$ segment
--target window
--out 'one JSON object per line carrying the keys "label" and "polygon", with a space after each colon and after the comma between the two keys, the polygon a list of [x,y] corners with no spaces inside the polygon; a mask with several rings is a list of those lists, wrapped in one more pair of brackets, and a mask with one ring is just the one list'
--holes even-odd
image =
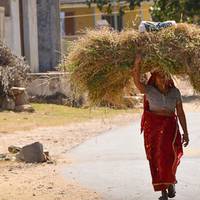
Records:
{"label": "window", "polygon": [[65,35],[75,35],[75,21],[73,15],[74,17],[74,13],[72,12],[65,12],[65,16],[64,25]]}

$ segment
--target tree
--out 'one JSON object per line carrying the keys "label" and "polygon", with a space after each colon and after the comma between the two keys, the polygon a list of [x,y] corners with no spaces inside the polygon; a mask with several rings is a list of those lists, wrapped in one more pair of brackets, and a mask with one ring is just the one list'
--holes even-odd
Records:
{"label": "tree", "polygon": [[188,19],[187,19],[189,22],[196,23],[200,24],[200,1],[198,0],[187,0],[185,4],[185,9],[186,7],[185,14],[186,15]]}
{"label": "tree", "polygon": [[[174,20],[177,22],[184,22],[195,23],[200,24],[200,0],[153,0],[154,4],[151,9],[151,13],[153,21],[159,21]],[[111,14],[113,10],[113,6],[116,2],[119,6],[119,11],[122,15],[124,13],[124,9],[127,8],[127,3],[130,9],[134,9],[136,5],[137,6],[140,6],[142,2],[146,0],[127,0],[123,1],[119,0],[88,0],[86,1],[89,7],[92,3],[95,3],[100,10]]]}
{"label": "tree", "polygon": [[106,12],[111,14],[113,10],[113,5],[117,3],[119,6],[119,11],[122,15],[124,13],[124,9],[127,8],[127,3],[129,6],[129,7],[131,10],[135,8],[135,6],[140,6],[141,2],[145,0],[127,0],[123,1],[119,0],[86,0],[86,2],[90,8],[90,6],[93,2],[94,3],[96,4],[100,11],[106,11]]}
{"label": "tree", "polygon": [[155,21],[175,20],[177,22],[185,22],[196,23],[200,24],[200,1],[198,0],[154,0],[154,4],[151,10],[152,19]]}

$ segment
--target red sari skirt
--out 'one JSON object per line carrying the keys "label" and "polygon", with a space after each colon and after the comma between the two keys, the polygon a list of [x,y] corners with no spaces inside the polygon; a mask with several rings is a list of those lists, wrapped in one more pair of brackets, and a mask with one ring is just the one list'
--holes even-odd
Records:
{"label": "red sari skirt", "polygon": [[177,183],[175,173],[176,175],[177,166],[179,165],[181,156],[183,155],[183,152],[181,140],[181,135],[178,126],[177,117],[175,114],[172,116],[164,116],[158,115],[148,111],[145,111],[143,115],[142,126],[144,133],[144,142],[147,159],[149,160],[150,169],[152,177],[152,183],[155,191],[160,191],[168,188],[169,184],[173,184]]}

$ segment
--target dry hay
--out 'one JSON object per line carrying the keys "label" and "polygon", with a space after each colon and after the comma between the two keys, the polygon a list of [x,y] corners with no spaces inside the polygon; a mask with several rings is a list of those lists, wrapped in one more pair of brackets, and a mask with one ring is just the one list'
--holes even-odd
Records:
{"label": "dry hay", "polygon": [[3,96],[10,95],[10,88],[14,86],[25,86],[26,81],[27,73],[29,70],[29,66],[25,63],[23,58],[13,55],[11,51],[4,43],[0,42],[0,95]]}
{"label": "dry hay", "polygon": [[188,75],[193,86],[196,91],[200,91],[200,28],[193,25],[185,24],[179,24],[175,27],[169,27],[158,32],[140,33],[134,30],[124,31],[120,33],[106,29],[95,31],[88,30],[87,34],[74,43],[72,50],[67,58],[66,62],[62,63],[61,68],[72,72],[72,80],[80,92],[88,92],[88,94],[91,104],[96,104],[105,101],[115,104],[123,104],[124,96],[125,95],[133,90],[132,78],[130,73],[133,65],[136,53],[141,51],[142,55],[142,73],[148,72],[155,68],[159,68],[170,74],[183,76]]}

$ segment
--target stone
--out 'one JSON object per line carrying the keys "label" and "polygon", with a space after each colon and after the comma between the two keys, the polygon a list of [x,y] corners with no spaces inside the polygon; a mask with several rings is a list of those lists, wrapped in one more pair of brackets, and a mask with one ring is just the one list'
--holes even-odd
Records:
{"label": "stone", "polygon": [[19,160],[24,161],[28,163],[36,163],[45,162],[47,160],[45,155],[43,151],[43,146],[40,142],[36,142],[34,143],[33,143],[29,145],[24,146],[21,150],[17,155],[16,158]]}
{"label": "stone", "polygon": [[15,100],[15,105],[17,106],[27,104],[29,103],[28,98],[28,96],[26,92],[26,89],[22,87],[12,87],[11,89],[13,96],[14,94]]}
{"label": "stone", "polygon": [[29,104],[27,104],[23,105],[15,106],[15,111],[18,112],[34,112],[35,111],[33,107]]}
{"label": "stone", "polygon": [[27,96],[26,92],[22,92],[24,93],[16,94],[15,97],[15,105],[17,106],[27,104],[29,103],[28,98],[28,94]]}
{"label": "stone", "polygon": [[0,160],[5,160],[6,156],[6,154],[0,154]]}
{"label": "stone", "polygon": [[9,157],[7,157],[3,160],[7,161],[11,161],[11,158]]}
{"label": "stone", "polygon": [[7,97],[3,98],[1,107],[2,107],[3,110],[14,110],[15,108],[15,102],[13,98],[6,96]]}
{"label": "stone", "polygon": [[52,160],[47,160],[47,164],[54,164],[54,161]]}
{"label": "stone", "polygon": [[11,91],[12,91],[14,95],[17,94],[23,93],[26,89],[23,87],[11,87]]}
{"label": "stone", "polygon": [[12,145],[8,147],[8,150],[9,152],[14,154],[19,152],[21,149],[20,147],[14,146]]}
{"label": "stone", "polygon": [[14,155],[7,153],[3,153],[5,154],[0,154],[0,161],[14,161],[15,160],[15,156],[12,156]]}
{"label": "stone", "polygon": [[49,156],[49,152],[48,151],[44,151],[44,153],[48,158]]}

